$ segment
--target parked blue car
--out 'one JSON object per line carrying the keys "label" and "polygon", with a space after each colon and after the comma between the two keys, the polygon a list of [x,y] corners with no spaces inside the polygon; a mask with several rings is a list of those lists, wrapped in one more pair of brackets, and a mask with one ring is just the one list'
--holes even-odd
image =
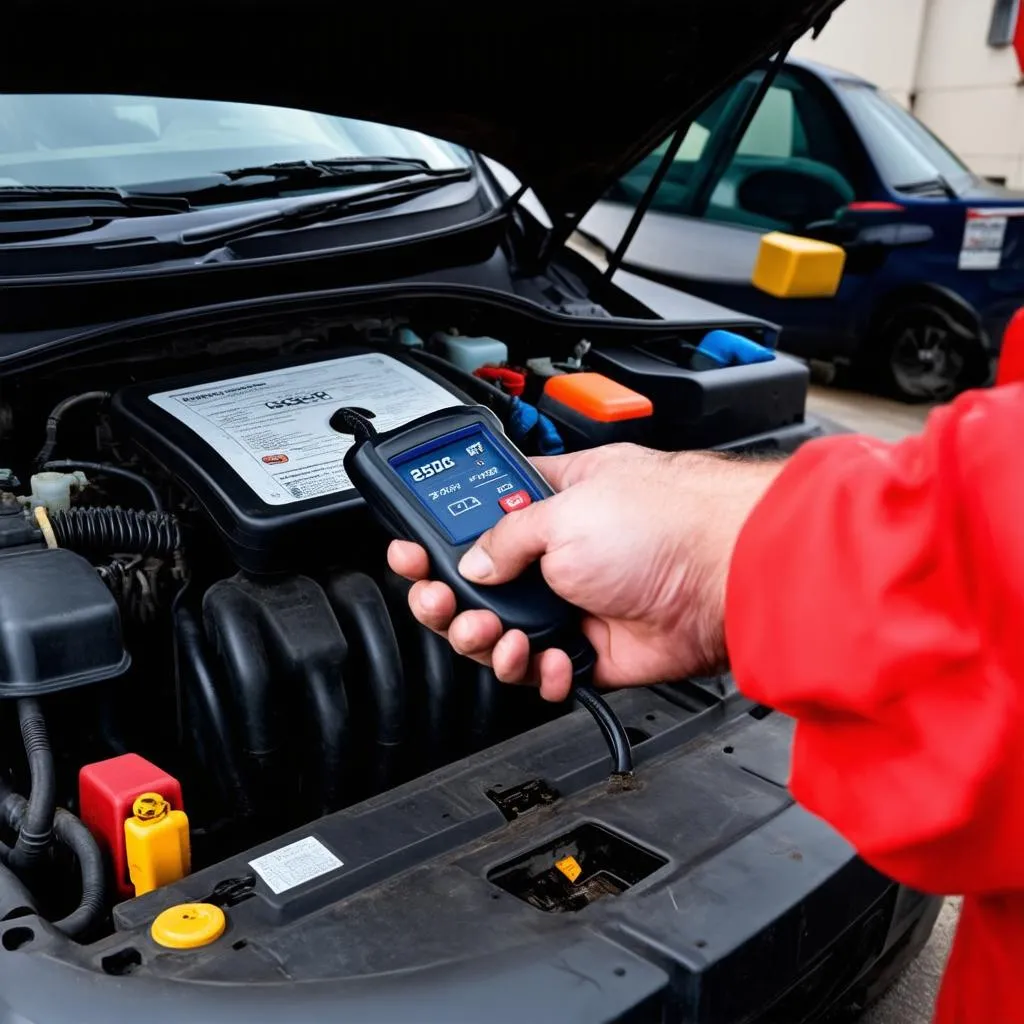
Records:
{"label": "parked blue car", "polygon": [[[802,60],[789,59],[751,117],[751,105],[764,74],[756,71],[714,102],[691,124],[626,252],[624,268],[782,325],[781,347],[800,356],[851,366],[862,384],[912,400],[940,400],[988,380],[1007,321],[1024,302],[1024,195],[980,178],[910,113],[864,79]],[[836,299],[781,300],[756,290],[749,282],[762,236],[776,230],[840,243],[848,253],[847,269]],[[581,223],[582,234],[612,253],[670,147],[668,140],[619,181]]]}

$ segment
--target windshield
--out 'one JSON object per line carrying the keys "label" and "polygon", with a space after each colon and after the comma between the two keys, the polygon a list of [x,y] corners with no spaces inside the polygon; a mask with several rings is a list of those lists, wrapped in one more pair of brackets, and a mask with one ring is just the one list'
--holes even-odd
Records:
{"label": "windshield", "polygon": [[238,168],[288,161],[368,157],[416,158],[439,170],[468,166],[470,158],[464,149],[414,131],[357,120],[283,108],[226,102],[102,95],[0,95],[0,186],[127,186],[185,179]]}
{"label": "windshield", "polygon": [[943,180],[955,188],[969,184],[974,179],[971,170],[916,118],[886,94],[866,84],[842,82],[843,93],[852,117],[887,183],[898,190]]}

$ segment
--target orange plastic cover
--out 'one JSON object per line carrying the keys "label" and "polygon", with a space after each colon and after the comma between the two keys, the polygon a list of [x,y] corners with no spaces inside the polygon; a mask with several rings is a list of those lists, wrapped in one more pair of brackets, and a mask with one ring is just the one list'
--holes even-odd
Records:
{"label": "orange plastic cover", "polygon": [[601,374],[587,372],[557,375],[547,380],[544,391],[549,398],[571,408],[592,420],[606,423],[646,417],[653,415],[653,404],[650,399]]}

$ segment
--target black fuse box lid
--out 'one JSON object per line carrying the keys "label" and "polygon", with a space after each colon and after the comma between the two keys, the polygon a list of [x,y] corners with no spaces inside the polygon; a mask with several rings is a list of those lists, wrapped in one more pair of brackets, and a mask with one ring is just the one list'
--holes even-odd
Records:
{"label": "black fuse box lid", "polygon": [[48,548],[14,551],[0,555],[0,698],[30,697],[73,688],[119,676],[129,668],[131,658],[124,648],[119,612],[114,598],[88,561],[68,549]]}

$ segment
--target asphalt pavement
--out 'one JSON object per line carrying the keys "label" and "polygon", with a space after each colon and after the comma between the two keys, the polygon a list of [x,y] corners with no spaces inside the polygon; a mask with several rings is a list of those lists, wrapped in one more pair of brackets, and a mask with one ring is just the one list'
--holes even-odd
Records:
{"label": "asphalt pavement", "polygon": [[[941,976],[951,944],[959,911],[959,900],[947,900],[928,945],[885,996],[861,1018],[861,1024],[929,1024]],[[920,430],[929,411],[929,407],[909,405],[857,393],[814,385],[811,389],[808,404],[809,410],[845,425],[856,431],[894,442]]]}

